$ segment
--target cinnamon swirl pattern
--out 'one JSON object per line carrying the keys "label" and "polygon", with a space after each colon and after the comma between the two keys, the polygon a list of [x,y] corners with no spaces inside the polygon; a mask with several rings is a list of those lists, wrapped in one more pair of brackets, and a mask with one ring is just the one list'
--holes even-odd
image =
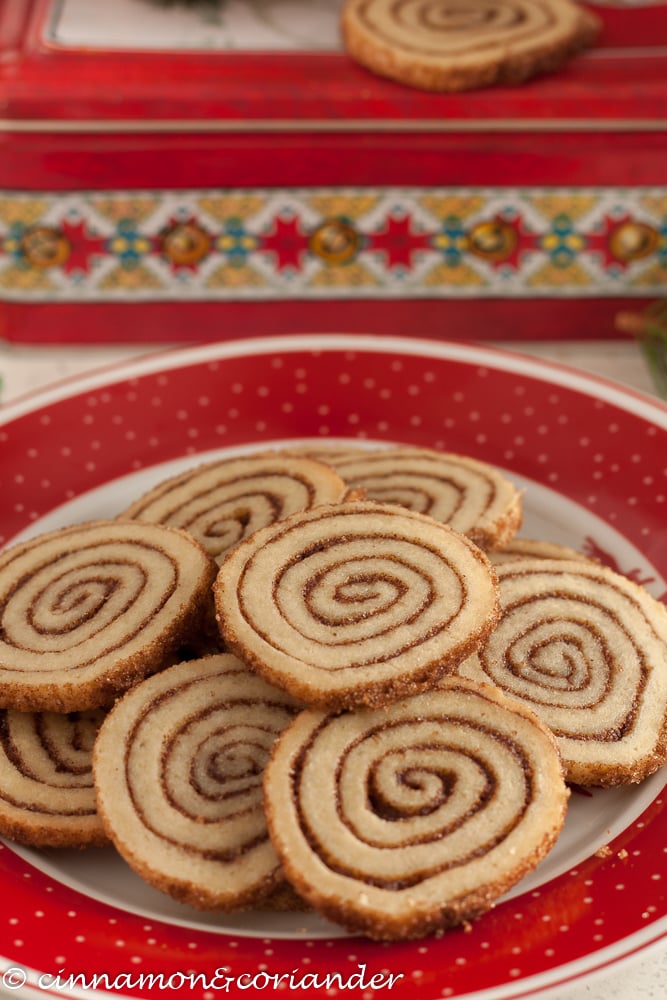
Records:
{"label": "cinnamon swirl pattern", "polygon": [[520,527],[522,516],[522,499],[520,493],[509,479],[493,466],[467,456],[409,447],[362,451],[339,459],[333,458],[330,462],[349,485],[363,488],[368,498],[401,505],[428,515],[451,526],[455,530],[466,535],[480,547],[489,550],[506,544]]}
{"label": "cinnamon swirl pattern", "polygon": [[39,847],[83,847],[108,843],[96,810],[92,771],[92,749],[97,732],[104,717],[103,710],[67,714],[18,712],[11,710],[0,710],[0,834],[18,842]]}
{"label": "cinnamon swirl pattern", "polygon": [[592,561],[523,559],[497,566],[503,616],[493,634],[458,669],[461,676],[490,682],[533,709],[556,735],[569,780],[578,784],[607,786],[640,781],[667,760],[667,608],[634,582]]}
{"label": "cinnamon swirl pattern", "polygon": [[210,613],[210,590],[217,567],[191,535],[170,527],[113,521],[95,521],[60,529],[7,549],[0,557],[0,707],[29,711],[69,712],[104,706],[133,683],[173,661],[179,647],[198,635],[203,616]]}
{"label": "cinnamon swirl pattern", "polygon": [[345,499],[347,489],[340,477],[328,466],[310,457],[274,451],[254,454],[205,464],[163,482],[127,508],[121,516],[146,521],[163,523],[186,530],[199,540],[212,557],[220,561],[227,551],[252,532],[297,511],[309,509],[321,503],[334,503]]}
{"label": "cinnamon swirl pattern", "polygon": [[493,627],[498,613],[495,575],[484,553],[463,536],[431,518],[397,506],[357,500],[340,505],[324,505],[259,530],[233,550],[222,563],[214,587],[218,620],[225,645],[270,681],[305,702],[318,706],[341,707],[382,704],[430,685],[474,649]]}
{"label": "cinnamon swirl pattern", "polygon": [[288,696],[272,688],[230,654],[219,654],[174,666],[143,681],[116,703],[104,722],[94,747],[93,766],[98,809],[110,839],[130,866],[148,883],[181,901],[201,909],[230,910],[270,900],[284,880],[277,858],[267,836],[262,797],[262,774],[274,740],[295,714],[296,706]]}
{"label": "cinnamon swirl pattern", "polygon": [[352,931],[385,940],[413,938],[475,918],[491,906],[496,898],[536,866],[554,844],[563,825],[568,798],[555,739],[534,714],[488,686],[447,678],[432,690],[381,709],[333,715],[310,708],[299,714],[276,742],[264,779],[266,813],[270,836],[289,880],[313,908]]}
{"label": "cinnamon swirl pattern", "polygon": [[344,45],[350,56],[362,65],[379,74],[421,89],[436,91],[456,91],[503,83],[519,83],[539,73],[554,70],[568,58],[594,41],[599,31],[600,19],[571,0],[467,0],[463,3],[444,3],[433,0],[345,0],[341,20]]}

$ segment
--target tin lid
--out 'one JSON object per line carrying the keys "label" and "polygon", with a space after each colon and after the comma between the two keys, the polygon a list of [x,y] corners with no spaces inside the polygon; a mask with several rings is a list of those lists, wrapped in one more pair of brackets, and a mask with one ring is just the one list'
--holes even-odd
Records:
{"label": "tin lid", "polygon": [[0,8],[0,127],[6,131],[158,131],[162,132],[279,131],[362,132],[367,131],[547,131],[564,128],[667,131],[667,3],[634,0],[589,4],[603,20],[603,30],[595,48],[570,60],[561,70],[515,87],[496,87],[459,94],[428,94],[378,77],[353,63],[340,46],[337,4],[327,0],[296,0],[286,5],[277,0],[231,3],[166,4],[153,0],[114,0],[114,4],[92,4],[87,0],[7,0]]}

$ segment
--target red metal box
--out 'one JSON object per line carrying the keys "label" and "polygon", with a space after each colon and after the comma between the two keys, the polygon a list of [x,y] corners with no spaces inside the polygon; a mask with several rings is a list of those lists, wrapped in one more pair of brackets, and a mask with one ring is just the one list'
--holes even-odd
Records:
{"label": "red metal box", "polygon": [[609,337],[616,311],[667,294],[667,3],[590,3],[604,23],[597,45],[556,72],[516,87],[498,87],[459,94],[429,94],[382,79],[354,64],[340,47],[337,0],[268,0],[219,6],[163,5],[140,0],[91,5],[87,0],[3,0],[0,17],[0,337],[28,342],[188,340],[291,331],[358,331],[484,338]]}

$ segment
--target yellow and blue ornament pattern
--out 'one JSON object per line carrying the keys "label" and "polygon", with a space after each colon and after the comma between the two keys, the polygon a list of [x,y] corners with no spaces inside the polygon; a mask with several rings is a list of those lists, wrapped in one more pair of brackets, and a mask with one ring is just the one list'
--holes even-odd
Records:
{"label": "yellow and blue ornament pattern", "polygon": [[0,298],[19,302],[58,301],[252,300],[388,298],[543,297],[566,296],[664,296],[667,292],[667,188],[373,188],[326,188],[76,192],[0,192]]}

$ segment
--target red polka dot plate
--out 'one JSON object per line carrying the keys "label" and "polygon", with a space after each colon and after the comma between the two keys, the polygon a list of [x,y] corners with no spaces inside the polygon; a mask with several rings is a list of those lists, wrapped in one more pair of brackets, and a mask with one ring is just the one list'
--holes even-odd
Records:
{"label": "red polka dot plate", "polygon": [[[656,597],[667,600],[667,407],[612,383],[494,349],[413,339],[326,335],[242,340],[154,355],[58,385],[6,407],[0,416],[3,492],[2,544],[75,521],[114,515],[150,485],[196,461],[271,444],[317,441],[405,442],[469,454],[500,466],[525,492],[524,534],[576,546],[644,584]],[[210,1000],[219,993],[326,991],[326,996],[465,997],[493,1000],[538,995],[579,980],[656,944],[667,936],[667,896],[664,876],[667,842],[663,769],[638,786],[573,794],[564,831],[552,853],[475,925],[421,941],[389,945],[353,938],[310,913],[200,914],[143,885],[112,850],[42,851],[0,845],[2,988],[34,995],[88,996],[92,991],[142,998],[159,990]]]}

